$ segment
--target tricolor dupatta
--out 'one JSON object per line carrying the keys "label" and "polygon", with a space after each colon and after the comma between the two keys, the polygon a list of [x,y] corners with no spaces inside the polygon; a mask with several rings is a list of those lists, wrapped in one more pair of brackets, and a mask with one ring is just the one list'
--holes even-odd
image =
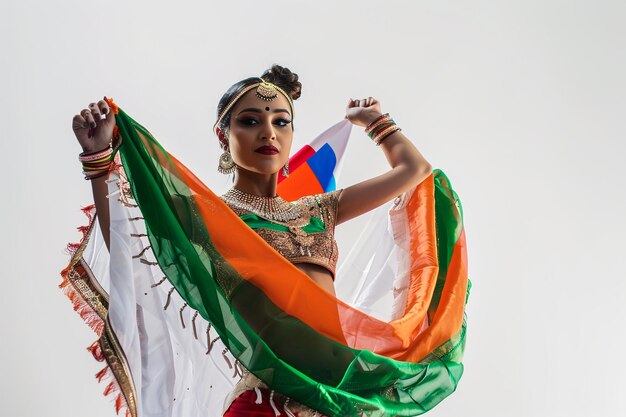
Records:
{"label": "tricolor dupatta", "polygon": [[[109,175],[110,250],[106,251],[94,217],[84,229],[84,239],[76,247],[62,284],[77,309],[100,336],[91,352],[109,365],[98,377],[111,376],[107,391],[117,393],[116,406],[130,416],[221,416],[226,396],[246,368],[277,391],[328,416],[413,416],[425,413],[454,391],[463,371],[462,359],[465,342],[465,308],[469,287],[461,203],[444,173],[439,169],[412,190],[379,210],[339,268],[336,280],[339,299],[326,292],[266,243],[180,162],[164,150],[149,132],[111,102],[122,141],[119,151],[120,166]],[[345,120],[326,131],[330,136],[350,134]],[[292,163],[291,181],[312,176],[298,174]],[[300,166],[315,166],[305,161]]]}

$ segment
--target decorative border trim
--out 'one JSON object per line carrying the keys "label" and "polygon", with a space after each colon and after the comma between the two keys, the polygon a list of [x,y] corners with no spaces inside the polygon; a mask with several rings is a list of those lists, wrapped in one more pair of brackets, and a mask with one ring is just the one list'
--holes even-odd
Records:
{"label": "decorative border trim", "polygon": [[114,398],[115,409],[118,416],[123,409],[125,417],[137,417],[137,411],[136,394],[132,377],[126,358],[108,320],[108,295],[98,283],[88,265],[82,257],[94,227],[96,214],[95,205],[90,205],[81,209],[88,218],[88,224],[77,228],[83,234],[80,242],[67,244],[67,251],[71,257],[68,266],[61,271],[62,282],[59,286],[72,303],[74,309],[91,329],[96,333],[98,339],[87,348],[97,361],[106,363],[105,367],[95,375],[97,381],[107,383],[103,395]]}

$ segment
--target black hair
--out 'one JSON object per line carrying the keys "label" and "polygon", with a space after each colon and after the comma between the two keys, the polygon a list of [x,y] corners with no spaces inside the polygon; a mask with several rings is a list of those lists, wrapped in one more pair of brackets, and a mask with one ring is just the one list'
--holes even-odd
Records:
{"label": "black hair", "polygon": [[[274,64],[271,68],[264,71],[261,77],[250,77],[233,84],[222,97],[219,102],[217,108],[217,116],[218,118],[222,111],[240,91],[246,87],[259,82],[262,80],[273,83],[282,89],[291,96],[292,100],[297,100],[301,94],[302,84],[298,79],[298,75],[287,68]],[[230,125],[232,107],[224,116],[217,127],[226,134]],[[223,147],[224,145],[220,139],[220,143]]]}

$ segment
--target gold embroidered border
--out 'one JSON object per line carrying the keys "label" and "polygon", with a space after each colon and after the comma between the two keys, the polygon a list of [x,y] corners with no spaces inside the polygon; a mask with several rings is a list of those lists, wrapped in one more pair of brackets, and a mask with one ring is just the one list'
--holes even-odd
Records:
{"label": "gold embroidered border", "polygon": [[122,394],[125,398],[128,409],[132,417],[137,417],[137,411],[136,394],[129,367],[118,340],[111,328],[108,318],[105,323],[105,330],[98,341],[105,360],[118,383]]}
{"label": "gold embroidered border", "polygon": [[[137,417],[136,393],[130,370],[125,356],[108,320],[108,295],[95,278],[87,263],[82,257],[94,227],[94,220],[95,216],[88,214],[90,221],[84,236],[71,258],[66,278],[71,288],[93,312],[97,313],[97,319],[103,323],[103,329],[99,336],[98,343],[104,359],[112,373],[123,395],[131,417]],[[90,318],[87,322],[93,328],[97,328]]]}

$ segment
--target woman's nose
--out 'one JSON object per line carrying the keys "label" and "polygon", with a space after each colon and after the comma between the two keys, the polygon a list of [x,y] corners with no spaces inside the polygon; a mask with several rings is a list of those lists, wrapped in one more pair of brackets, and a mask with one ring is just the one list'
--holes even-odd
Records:
{"label": "woman's nose", "polygon": [[260,133],[261,139],[265,140],[269,139],[270,140],[275,140],[276,138],[276,134],[274,128],[274,127],[270,121],[264,123]]}

